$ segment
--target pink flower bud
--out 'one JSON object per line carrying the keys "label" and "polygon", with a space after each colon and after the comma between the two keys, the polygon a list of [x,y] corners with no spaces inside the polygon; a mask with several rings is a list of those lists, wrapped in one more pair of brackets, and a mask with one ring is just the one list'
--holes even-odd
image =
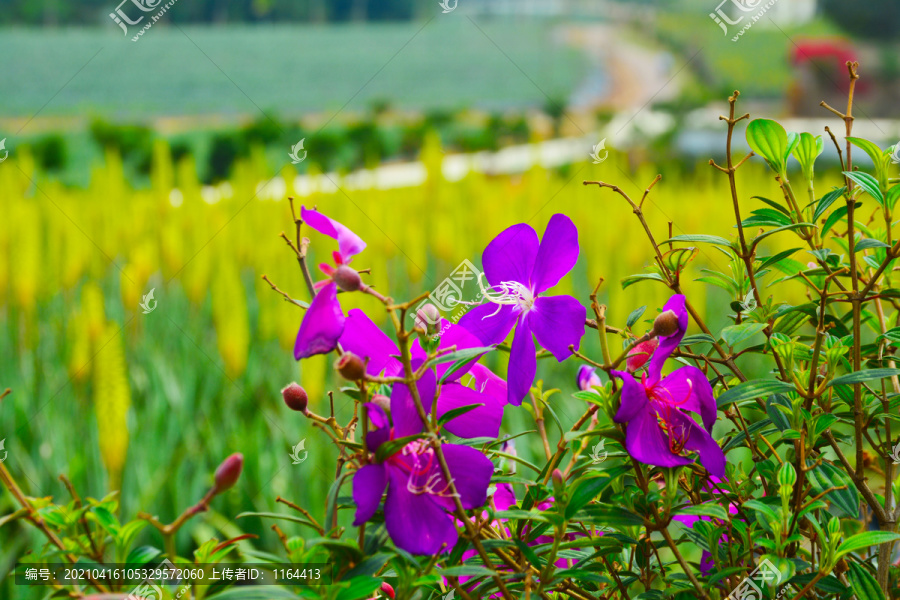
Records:
{"label": "pink flower bud", "polygon": [[565,477],[561,471],[558,468],[553,470],[551,477],[554,490],[557,496],[559,497],[563,496],[565,489]]}
{"label": "pink flower bud", "polygon": [[382,582],[381,587],[380,585],[380,590],[385,596],[391,600],[395,600],[395,592],[392,586],[386,582]]}
{"label": "pink flower bud", "polygon": [[244,459],[242,453],[236,453],[231,455],[222,462],[215,472],[215,483],[214,488],[216,494],[221,493],[233,487],[238,480],[242,472]]}
{"label": "pink flower bud", "polygon": [[352,381],[358,381],[364,379],[366,374],[365,363],[357,356],[350,352],[346,352],[335,362],[335,367],[343,378]]}
{"label": "pink flower bud", "polygon": [[629,351],[626,361],[626,371],[633,372],[645,365],[650,359],[659,342],[657,338],[652,339],[639,343]]}
{"label": "pink flower bud", "polygon": [[375,404],[387,412],[390,410],[390,399],[386,395],[376,394],[371,397],[371,402]]}
{"label": "pink flower bud", "polygon": [[286,405],[291,409],[305,414],[308,413],[308,396],[306,391],[297,382],[293,382],[286,387],[282,391],[283,398]]}
{"label": "pink flower bud", "polygon": [[416,327],[425,330],[428,335],[433,335],[439,332],[442,316],[438,308],[429,302],[416,312]]}
{"label": "pink flower bud", "polygon": [[678,316],[673,310],[667,310],[656,317],[653,326],[653,334],[656,336],[671,336],[679,331],[679,321]]}
{"label": "pink flower bud", "polygon": [[362,284],[362,282],[358,272],[349,266],[342,265],[337,268],[332,277],[333,280],[341,290],[348,292],[358,291]]}

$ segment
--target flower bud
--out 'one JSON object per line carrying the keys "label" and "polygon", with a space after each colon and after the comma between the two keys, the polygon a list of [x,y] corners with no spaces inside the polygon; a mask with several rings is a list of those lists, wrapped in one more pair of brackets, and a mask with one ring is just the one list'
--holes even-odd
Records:
{"label": "flower bud", "polygon": [[425,330],[428,335],[433,335],[439,332],[441,323],[442,316],[438,308],[429,302],[417,311],[415,323],[418,328]]}
{"label": "flower bud", "polygon": [[654,336],[670,336],[676,334],[679,330],[680,326],[678,316],[673,310],[667,310],[656,317],[653,324],[652,332]]}
{"label": "flower bud", "polygon": [[381,408],[386,412],[390,412],[390,398],[384,395],[380,394],[376,394],[371,397],[371,402],[375,404]]}
{"label": "flower bud", "polygon": [[291,409],[305,414],[308,413],[308,396],[306,391],[297,382],[293,382],[281,390],[285,404]]}
{"label": "flower bud", "polygon": [[562,472],[558,468],[553,470],[551,477],[555,493],[557,497],[562,497],[565,491],[565,478]]}
{"label": "flower bud", "polygon": [[332,277],[333,280],[341,290],[348,292],[358,291],[362,287],[362,282],[359,273],[351,267],[344,265],[342,265],[337,268]]}
{"label": "flower bud", "polygon": [[838,517],[832,517],[827,524],[827,531],[829,535],[832,539],[837,539],[841,532],[841,526],[840,521]]}
{"label": "flower bud", "polygon": [[797,474],[795,469],[791,463],[785,462],[778,471],[776,478],[777,481],[780,486],[786,486],[793,487],[797,480]]}
{"label": "flower bud", "polygon": [[577,374],[577,385],[580,390],[585,391],[590,391],[595,386],[602,386],[602,382],[600,378],[596,373],[594,368],[588,365],[583,365],[579,367]]}
{"label": "flower bud", "polygon": [[221,493],[233,487],[240,477],[243,467],[243,455],[240,453],[235,453],[224,460],[217,469],[215,473],[215,483],[214,488],[216,494]]}
{"label": "flower bud", "polygon": [[335,367],[343,378],[352,381],[358,381],[364,379],[366,374],[366,369],[362,359],[350,352],[346,352],[335,362]]}
{"label": "flower bud", "polygon": [[626,360],[626,371],[633,372],[644,366],[650,359],[658,344],[658,338],[651,338],[651,339],[640,343],[634,346],[628,353],[628,357]]}
{"label": "flower bud", "polygon": [[382,582],[380,589],[381,593],[385,596],[391,600],[395,600],[395,592],[392,586],[386,582]]}

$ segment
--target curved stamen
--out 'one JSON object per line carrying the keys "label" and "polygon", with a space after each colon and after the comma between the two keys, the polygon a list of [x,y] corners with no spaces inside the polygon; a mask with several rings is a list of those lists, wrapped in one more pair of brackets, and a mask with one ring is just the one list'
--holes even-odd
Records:
{"label": "curved stamen", "polygon": [[456,495],[451,492],[452,479],[448,482],[444,481],[439,470],[435,468],[435,452],[427,443],[417,440],[405,446],[401,452],[403,456],[411,457],[413,464],[409,465],[402,461],[398,461],[403,464],[403,470],[408,471],[407,490],[416,495],[428,494],[440,497],[452,497]]}

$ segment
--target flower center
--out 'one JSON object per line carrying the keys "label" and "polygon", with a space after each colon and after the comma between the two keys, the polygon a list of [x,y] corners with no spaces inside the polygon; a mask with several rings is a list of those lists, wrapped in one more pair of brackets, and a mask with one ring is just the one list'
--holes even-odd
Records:
{"label": "flower center", "polygon": [[504,281],[483,291],[484,297],[489,301],[498,305],[498,312],[501,305],[511,305],[516,307],[519,312],[526,313],[534,308],[535,300],[535,295],[530,289],[520,282],[514,281]]}
{"label": "flower center", "polygon": [[408,474],[407,485],[407,490],[416,495],[428,494],[441,497],[453,497],[450,488],[450,483],[445,481],[437,464],[434,450],[428,443],[418,439],[404,446],[399,454],[392,457],[390,462]]}

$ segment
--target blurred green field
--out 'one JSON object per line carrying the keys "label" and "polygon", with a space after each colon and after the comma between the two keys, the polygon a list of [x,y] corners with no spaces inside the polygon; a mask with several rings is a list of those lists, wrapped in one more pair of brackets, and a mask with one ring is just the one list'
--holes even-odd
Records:
{"label": "blurred green field", "polygon": [[[11,93],[0,94],[0,118],[32,116],[41,107],[40,116],[101,115],[108,120],[189,115],[203,115],[206,119],[242,115],[258,118],[260,110],[291,116],[320,112],[361,111],[374,100],[389,100],[397,107],[421,109],[468,106],[487,108],[544,105],[548,96],[565,98],[585,74],[586,61],[579,50],[565,46],[553,37],[552,22],[498,20],[476,24],[461,15],[440,15],[426,22],[332,26],[233,26],[213,28],[155,25],[135,44],[117,28],[7,29],[0,36],[0,56],[5,57],[0,86]],[[534,82],[522,76],[520,67]]]}

